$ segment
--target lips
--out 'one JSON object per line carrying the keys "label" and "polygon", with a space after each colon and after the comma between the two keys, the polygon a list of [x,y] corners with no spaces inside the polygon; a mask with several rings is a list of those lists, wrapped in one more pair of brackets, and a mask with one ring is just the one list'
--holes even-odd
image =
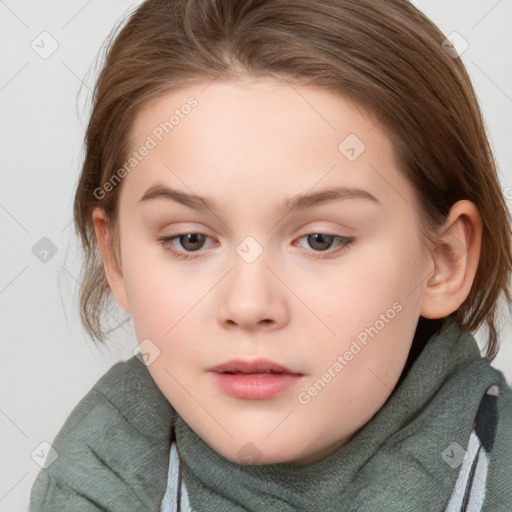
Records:
{"label": "lips", "polygon": [[264,359],[259,359],[251,361],[238,359],[234,359],[208,369],[210,371],[219,373],[242,374],[280,374],[303,375],[302,373],[294,371],[278,363]]}
{"label": "lips", "polygon": [[273,398],[298,385],[304,378],[304,374],[296,372],[278,363],[264,359],[260,359],[252,361],[237,359],[209,368],[214,384],[225,394],[236,398],[250,400],[261,400]]}

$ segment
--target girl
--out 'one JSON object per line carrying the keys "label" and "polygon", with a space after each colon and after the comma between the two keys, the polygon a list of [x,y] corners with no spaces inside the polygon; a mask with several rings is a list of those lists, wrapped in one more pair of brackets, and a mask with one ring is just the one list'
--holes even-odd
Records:
{"label": "girl", "polygon": [[[93,109],[86,136],[86,155],[75,198],[75,222],[85,250],[81,311],[85,330],[101,343],[106,337],[101,311],[110,294],[133,319],[140,352],[112,368],[77,405],[52,444],[58,458],[39,473],[31,494],[31,511],[436,511],[503,511],[512,509],[512,393],[502,373],[489,365],[498,351],[497,316],[500,295],[510,304],[511,236],[508,213],[473,88],[463,65],[444,35],[407,0],[148,0],[139,6],[112,41],[96,86]],[[488,328],[487,353],[482,357],[472,333],[484,323]]]}

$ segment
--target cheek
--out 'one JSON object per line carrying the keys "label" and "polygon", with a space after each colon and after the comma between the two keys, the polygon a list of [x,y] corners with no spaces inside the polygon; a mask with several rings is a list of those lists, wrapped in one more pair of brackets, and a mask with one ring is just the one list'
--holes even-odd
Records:
{"label": "cheek", "polygon": [[128,233],[123,242],[123,273],[130,310],[139,340],[143,337],[152,337],[161,338],[190,308],[189,304],[194,298],[198,298],[198,290],[193,286],[186,286],[179,271],[179,266],[166,260],[165,252],[156,242],[144,241],[133,233]]}
{"label": "cheek", "polygon": [[207,356],[215,357],[208,352],[216,349],[208,343],[207,334],[212,323],[209,319],[209,315],[213,315],[209,294],[218,277],[209,275],[199,278],[197,273],[187,268],[187,263],[172,261],[162,248],[156,245],[138,243],[137,238],[126,236],[125,241],[125,253],[130,255],[123,267],[126,289],[137,340],[146,343],[150,350],[154,350],[158,357],[149,367],[156,381],[168,384],[169,375],[164,368],[181,380],[187,379],[186,370],[195,366]]}
{"label": "cheek", "polygon": [[421,259],[420,247],[409,237],[410,243],[404,242],[408,238],[397,233],[393,239],[387,234],[346,255],[337,267],[332,267],[318,279],[299,289],[303,297],[307,297],[329,326],[338,334],[345,333],[344,336],[354,336],[366,327],[375,323],[381,315],[391,309],[388,316],[394,316],[393,305],[397,303],[405,310],[411,306],[415,307],[421,283],[426,272]]}
{"label": "cheek", "polygon": [[363,401],[371,400],[372,393],[377,393],[377,401],[385,395],[387,387],[393,389],[408,355],[419,315],[420,289],[421,276],[424,271],[421,261],[419,246],[403,243],[404,238],[398,236],[394,239],[383,239],[377,244],[357,253],[329,277],[322,280],[320,285],[324,292],[315,295],[314,309],[330,328],[331,334],[326,328],[324,339],[328,341],[322,354],[320,368],[329,368],[340,354],[346,363],[338,381],[362,383],[355,395]]}

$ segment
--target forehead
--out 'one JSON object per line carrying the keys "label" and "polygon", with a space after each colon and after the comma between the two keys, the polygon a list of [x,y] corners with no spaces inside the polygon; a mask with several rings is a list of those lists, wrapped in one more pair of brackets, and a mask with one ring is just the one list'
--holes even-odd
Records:
{"label": "forehead", "polygon": [[223,190],[232,197],[234,192],[259,199],[261,205],[275,192],[280,199],[302,193],[317,186],[324,188],[329,186],[368,187],[381,196],[384,202],[396,200],[398,196],[413,201],[411,191],[396,168],[392,143],[374,117],[335,91],[315,87],[294,85],[284,80],[264,79],[245,79],[233,82],[219,81],[195,83],[167,93],[147,103],[139,110],[130,131],[131,151],[137,152],[145,146],[152,146],[137,163],[136,170],[127,176],[127,195],[131,205],[139,200],[149,186],[160,181],[198,195],[216,196],[223,200]]}
{"label": "forehead", "polygon": [[[158,132],[160,126],[164,131],[164,136],[172,131],[174,135],[179,134],[178,125],[193,125],[196,136],[200,136],[202,126],[207,133],[213,125],[218,130],[209,133],[210,138],[218,137],[236,126],[236,133],[245,137],[266,131],[268,135],[277,135],[273,131],[280,127],[286,128],[284,135],[303,134],[311,137],[313,129],[323,136],[327,133],[342,135],[345,130],[359,131],[360,136],[369,129],[379,134],[379,124],[371,113],[333,90],[324,88],[294,84],[288,81],[273,79],[257,79],[245,77],[234,81],[215,81],[193,83],[165,93],[145,103],[139,110],[131,130],[131,140],[135,143],[143,136],[154,131]],[[170,121],[173,126],[166,131],[163,125]]]}

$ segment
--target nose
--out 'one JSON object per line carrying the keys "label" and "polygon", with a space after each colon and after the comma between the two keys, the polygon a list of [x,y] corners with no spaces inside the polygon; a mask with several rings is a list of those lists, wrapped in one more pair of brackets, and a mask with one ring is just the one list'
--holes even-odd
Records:
{"label": "nose", "polygon": [[249,330],[263,329],[270,330],[281,328],[288,319],[288,311],[286,303],[286,290],[282,283],[275,275],[275,270],[269,269],[267,260],[263,255],[251,263],[236,255],[233,268],[226,277],[222,291],[222,296],[218,312],[218,319],[220,323],[229,328],[237,327]]}

